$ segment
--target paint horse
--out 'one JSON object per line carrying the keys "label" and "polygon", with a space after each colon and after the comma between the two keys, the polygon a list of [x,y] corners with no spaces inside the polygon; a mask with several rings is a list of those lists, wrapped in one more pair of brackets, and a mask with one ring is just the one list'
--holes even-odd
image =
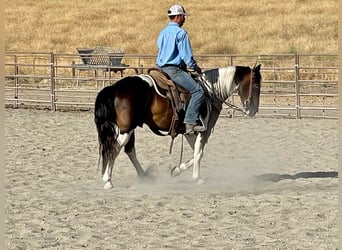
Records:
{"label": "paint horse", "polygon": [[[172,123],[173,111],[170,98],[160,95],[147,75],[138,75],[134,76],[128,76],[121,79],[114,84],[103,88],[98,94],[95,102],[94,119],[98,133],[99,147],[99,166],[102,160],[102,172],[105,190],[113,187],[111,178],[115,160],[123,147],[125,152],[134,166],[139,177],[143,178],[147,174],[137,159],[135,147],[135,130],[138,126],[141,127],[145,124],[157,135],[162,135],[162,132],[168,132]],[[260,64],[252,68],[243,66],[230,66],[212,69],[203,72],[200,76],[201,81],[199,81],[206,93],[207,114],[206,130],[202,132],[197,132],[194,134],[184,135],[193,150],[193,158],[173,168],[171,172],[171,176],[176,176],[193,165],[193,171],[192,178],[199,183],[203,181],[200,174],[200,164],[203,153],[204,147],[216,123],[222,108],[223,103],[235,92],[239,95],[242,105],[241,110],[247,115],[251,117],[257,113],[259,108],[260,87],[261,81]]]}

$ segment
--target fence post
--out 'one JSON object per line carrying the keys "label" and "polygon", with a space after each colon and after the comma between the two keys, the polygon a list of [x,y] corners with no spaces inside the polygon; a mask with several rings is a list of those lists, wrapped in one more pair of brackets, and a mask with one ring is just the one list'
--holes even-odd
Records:
{"label": "fence post", "polygon": [[300,119],[301,118],[300,109],[300,94],[299,77],[299,57],[298,53],[295,53],[295,88],[296,102],[295,106],[296,110],[296,119]]}
{"label": "fence post", "polygon": [[143,74],[143,64],[142,66],[140,58],[138,58],[138,62],[139,68],[136,73],[139,74]]}
{"label": "fence post", "polygon": [[35,68],[36,60],[36,55],[33,55],[33,82],[35,85],[36,81],[36,76],[35,78],[36,72],[36,66]]}
{"label": "fence post", "polygon": [[19,72],[18,64],[17,55],[14,55],[14,62],[15,66],[14,64],[15,70],[14,68],[15,74],[15,91],[14,95],[15,101],[15,108],[18,108],[19,102],[18,103],[19,95],[19,89],[18,91],[19,85],[19,80],[18,76]]}
{"label": "fence post", "polygon": [[56,104],[55,85],[55,74],[54,59],[54,55],[52,51],[51,54],[51,58],[50,62],[51,68],[50,80],[51,84],[51,111],[56,111]]}

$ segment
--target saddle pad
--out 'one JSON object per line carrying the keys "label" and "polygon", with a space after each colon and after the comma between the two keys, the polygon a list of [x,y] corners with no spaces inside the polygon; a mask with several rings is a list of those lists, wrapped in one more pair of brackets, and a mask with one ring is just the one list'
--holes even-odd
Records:
{"label": "saddle pad", "polygon": [[172,89],[173,91],[176,87],[180,93],[188,93],[188,91],[182,87],[178,85],[177,85],[163,72],[158,69],[150,69],[148,72],[151,77],[155,80],[159,87],[165,90],[168,90],[170,86],[171,91]]}
{"label": "saddle pad", "polygon": [[154,88],[158,95],[159,95],[167,99],[168,99],[168,97],[161,93],[159,90],[155,80],[149,75],[148,75],[141,74],[137,76],[139,77],[143,80],[149,84],[149,86]]}
{"label": "saddle pad", "polygon": [[159,69],[151,69],[150,71],[149,69],[149,74],[156,82],[162,89],[168,90],[168,86],[170,86],[171,89],[174,89],[175,87],[175,85],[171,79],[168,79],[166,75],[158,70]]}

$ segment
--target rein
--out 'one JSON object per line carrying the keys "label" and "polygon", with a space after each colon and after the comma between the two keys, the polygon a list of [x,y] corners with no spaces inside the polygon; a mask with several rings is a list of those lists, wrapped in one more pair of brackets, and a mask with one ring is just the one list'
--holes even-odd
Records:
{"label": "rein", "polygon": [[241,108],[233,104],[226,101],[224,101],[222,102],[228,106],[228,107],[233,109],[237,111],[239,111],[245,114],[246,114],[248,113]]}

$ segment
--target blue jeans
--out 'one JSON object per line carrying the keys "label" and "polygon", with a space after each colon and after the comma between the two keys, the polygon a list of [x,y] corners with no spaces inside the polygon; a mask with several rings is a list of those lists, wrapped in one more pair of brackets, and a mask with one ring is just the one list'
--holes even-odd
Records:
{"label": "blue jeans", "polygon": [[205,99],[205,95],[203,90],[201,86],[185,71],[175,66],[169,66],[161,68],[164,72],[168,74],[173,81],[182,87],[186,89],[191,93],[191,97],[185,114],[184,123],[196,125],[199,117],[199,110],[201,105]]}

